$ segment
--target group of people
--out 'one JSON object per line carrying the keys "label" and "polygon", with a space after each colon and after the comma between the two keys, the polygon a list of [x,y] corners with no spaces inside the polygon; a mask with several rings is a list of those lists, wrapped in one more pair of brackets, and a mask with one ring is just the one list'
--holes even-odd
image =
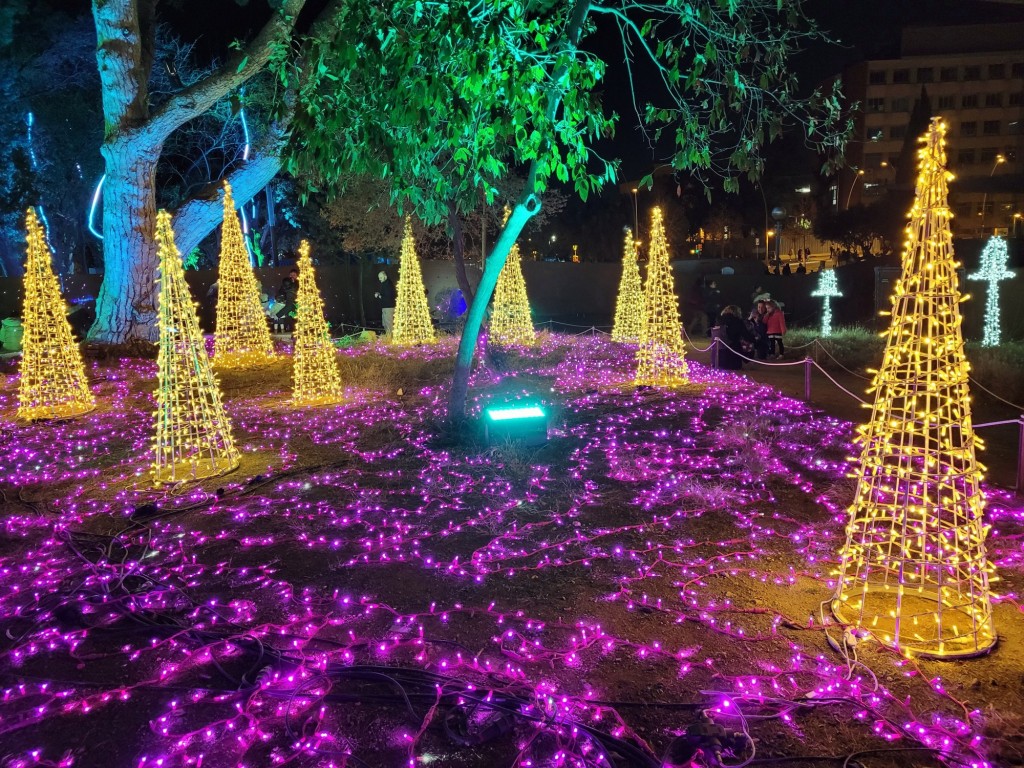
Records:
{"label": "group of people", "polygon": [[769,295],[755,291],[754,306],[748,315],[744,316],[743,310],[735,304],[726,306],[720,313],[719,325],[722,330],[721,339],[723,343],[718,345],[718,368],[730,370],[740,370],[744,358],[762,360],[781,357],[785,354],[784,337],[786,330],[785,316],[779,303],[771,299]]}

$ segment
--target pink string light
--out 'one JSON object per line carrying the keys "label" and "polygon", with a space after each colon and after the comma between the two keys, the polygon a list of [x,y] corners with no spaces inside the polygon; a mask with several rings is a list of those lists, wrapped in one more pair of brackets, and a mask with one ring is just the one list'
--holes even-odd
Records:
{"label": "pink string light", "polygon": [[[8,638],[0,648],[0,732],[11,766],[90,766],[114,742],[123,764],[136,766],[421,765],[460,749],[435,728],[460,703],[470,728],[515,719],[501,764],[588,767],[614,765],[598,734],[626,740],[654,761],[669,735],[639,728],[629,703],[648,682],[662,686],[664,702],[681,704],[670,719],[683,729],[702,709],[735,729],[779,724],[799,746],[809,714],[822,707],[864,731],[861,743],[931,749],[957,765],[988,766],[979,714],[962,706],[939,678],[925,679],[913,662],[894,656],[875,656],[875,673],[829,650],[817,615],[799,614],[786,594],[810,585],[826,599],[846,516],[835,485],[845,472],[852,427],[736,376],[690,364],[698,394],[633,390],[631,354],[600,338],[544,338],[539,348],[524,351],[513,375],[481,369],[474,380],[475,414],[495,396],[542,395],[545,408],[560,412],[549,447],[524,459],[499,451],[436,446],[430,426],[443,416],[447,392],[428,385],[398,401],[385,393],[353,390],[337,408],[289,409],[285,390],[226,404],[242,452],[268,458],[266,478],[227,477],[219,494],[194,487],[178,496],[157,497],[145,482],[152,402],[131,383],[156,375],[152,362],[133,360],[91,371],[101,408],[81,420],[23,427],[6,418],[2,437],[5,545],[0,552],[0,611]],[[1000,571],[1021,570],[1020,527],[1024,509],[990,490],[991,556]],[[376,677],[371,696],[390,697],[377,731],[352,725],[350,697],[385,667],[407,677],[411,714],[390,682]],[[78,743],[75,735],[141,711],[148,732],[118,731],[107,745]],[[333,449],[338,464],[301,472],[292,445],[300,439]],[[415,351],[378,347],[380,355],[442,358],[453,351],[444,343]],[[915,696],[896,694],[876,676],[879,664],[891,668]],[[792,488],[808,500],[805,510],[780,504],[779,488]],[[0,389],[0,410],[13,413],[16,386]],[[380,424],[389,425],[388,440],[368,439]],[[517,701],[514,718],[498,704]]]}

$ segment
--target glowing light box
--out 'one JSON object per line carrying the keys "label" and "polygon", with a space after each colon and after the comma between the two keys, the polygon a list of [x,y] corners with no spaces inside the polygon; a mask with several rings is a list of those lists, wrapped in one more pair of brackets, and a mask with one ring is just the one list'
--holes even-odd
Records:
{"label": "glowing light box", "polygon": [[486,441],[488,445],[508,441],[521,441],[527,445],[539,445],[547,442],[547,415],[541,407],[535,404],[505,404],[486,407],[483,411]]}

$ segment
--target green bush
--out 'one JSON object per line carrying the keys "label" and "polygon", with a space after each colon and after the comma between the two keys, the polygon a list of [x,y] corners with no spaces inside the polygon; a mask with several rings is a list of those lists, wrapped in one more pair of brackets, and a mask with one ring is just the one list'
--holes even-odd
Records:
{"label": "green bush", "polygon": [[[885,344],[884,339],[879,335],[860,326],[837,327],[829,338],[821,337],[817,328],[794,328],[787,333],[785,339],[787,350],[810,355],[824,368],[832,370],[840,370],[844,368],[852,372],[865,376],[867,368],[876,368],[880,363]],[[818,344],[812,343],[817,338]]]}
{"label": "green bush", "polygon": [[[977,382],[1003,399],[1020,406],[1024,406],[1024,341],[1006,342],[997,347],[983,347],[974,343],[967,345],[967,353],[971,368],[971,377]],[[988,396],[987,393],[975,391],[975,395]]]}
{"label": "green bush", "polygon": [[[824,368],[837,371],[844,369],[863,376],[870,369],[877,369],[880,364],[885,345],[884,337],[860,327],[842,327],[834,330],[833,335],[823,339],[816,328],[794,328],[787,333],[785,341],[787,349],[801,355],[809,354]],[[998,347],[982,347],[976,343],[967,343],[966,351],[971,367],[971,376],[976,383],[973,387],[975,396],[991,397],[977,386],[977,383],[1009,402],[1024,406],[1024,342],[1004,342]],[[817,338],[818,344],[812,343]]]}

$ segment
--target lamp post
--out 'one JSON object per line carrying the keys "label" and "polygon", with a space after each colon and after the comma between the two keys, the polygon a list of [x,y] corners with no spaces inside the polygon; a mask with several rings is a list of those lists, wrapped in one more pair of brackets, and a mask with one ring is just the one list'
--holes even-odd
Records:
{"label": "lamp post", "polygon": [[[981,210],[981,235],[984,236],[985,232],[985,224],[987,204],[987,197],[988,189],[986,185],[986,189],[983,195],[983,200]],[[997,154],[989,175],[990,180],[993,176],[998,166],[1005,162],[1006,158],[1001,154]]]}
{"label": "lamp post", "polygon": [[849,210],[853,192],[856,185],[859,180],[864,176],[865,172],[863,169],[858,169],[856,175],[853,180],[850,187],[845,206],[845,210]]}
{"label": "lamp post", "polygon": [[1012,235],[1015,239],[1018,235],[1018,228],[1023,217],[1024,219],[1024,214],[1018,213],[1013,213],[1013,228]]}

